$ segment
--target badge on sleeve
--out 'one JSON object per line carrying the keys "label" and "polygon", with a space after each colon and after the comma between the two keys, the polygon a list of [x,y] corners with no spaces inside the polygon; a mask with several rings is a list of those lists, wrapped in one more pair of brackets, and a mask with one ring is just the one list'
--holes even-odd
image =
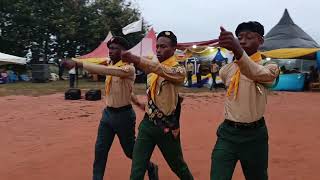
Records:
{"label": "badge on sleeve", "polygon": [[177,72],[182,74],[183,72],[183,68],[181,67],[177,67]]}

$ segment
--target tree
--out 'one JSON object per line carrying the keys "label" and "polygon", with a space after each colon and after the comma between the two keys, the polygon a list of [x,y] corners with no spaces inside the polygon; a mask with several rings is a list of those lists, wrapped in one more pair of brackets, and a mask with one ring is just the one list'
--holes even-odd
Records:
{"label": "tree", "polygon": [[[31,48],[32,54],[32,59],[37,60],[42,53],[46,59],[52,58],[55,59],[65,57],[74,57],[77,55],[82,55],[91,51],[104,39],[109,31],[116,35],[122,35],[122,27],[141,18],[139,10],[132,7],[131,3],[124,0],[66,0],[0,0],[0,51],[6,53],[12,54],[24,57]],[[140,41],[145,33],[145,30],[142,32],[131,34],[126,36],[132,46]]]}

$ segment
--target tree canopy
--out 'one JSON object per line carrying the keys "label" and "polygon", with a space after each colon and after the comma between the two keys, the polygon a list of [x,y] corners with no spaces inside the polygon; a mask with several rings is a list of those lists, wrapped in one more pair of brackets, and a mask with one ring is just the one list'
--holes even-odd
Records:
{"label": "tree canopy", "polygon": [[[124,26],[140,19],[141,15],[139,9],[135,8],[130,1],[122,0],[30,0],[0,0],[0,52],[22,56],[26,56],[26,54],[31,54],[32,59],[37,60],[41,54],[46,60],[50,59],[58,59],[64,57],[73,57],[85,54],[95,49],[106,36],[109,31],[116,35],[122,35],[122,29]],[[144,24],[144,30],[141,32],[130,34],[126,36],[129,42],[133,45],[140,41],[145,33],[146,26]]]}

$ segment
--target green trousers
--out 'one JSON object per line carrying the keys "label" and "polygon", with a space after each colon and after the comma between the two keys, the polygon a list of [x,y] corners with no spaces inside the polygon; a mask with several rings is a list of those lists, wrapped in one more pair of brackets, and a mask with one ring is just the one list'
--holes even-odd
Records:
{"label": "green trousers", "polygon": [[109,151],[113,143],[113,141],[116,135],[118,136],[121,146],[125,154],[128,158],[132,158],[132,154],[135,141],[135,124],[136,116],[134,111],[131,107],[127,109],[119,111],[113,111],[108,108],[104,109],[101,120],[99,125],[97,137],[95,147],[95,156],[93,166],[93,175],[92,180],[103,180],[104,175],[106,167],[108,156]]}
{"label": "green trousers", "polygon": [[239,129],[231,126],[225,123],[222,123],[217,130],[217,134],[218,138],[215,146],[212,153],[211,174],[211,180],[231,180],[237,162],[239,159],[246,180],[268,180],[267,168],[268,170],[268,135],[267,128],[265,125],[252,129]]}
{"label": "green trousers", "polygon": [[130,180],[143,180],[147,165],[150,159],[156,145],[158,146],[161,152],[171,169],[180,179],[185,180],[193,180],[193,177],[185,161],[184,162],[181,146],[180,137],[174,138],[171,132],[167,133],[164,133],[163,130],[153,124],[153,122],[149,121],[147,116],[145,116],[141,123],[139,127],[138,138],[137,136],[136,142],[134,146],[132,163]]}

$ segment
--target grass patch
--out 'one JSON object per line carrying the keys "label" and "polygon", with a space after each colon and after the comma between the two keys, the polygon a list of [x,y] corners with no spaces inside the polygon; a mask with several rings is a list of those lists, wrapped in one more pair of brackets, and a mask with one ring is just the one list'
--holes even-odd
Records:
{"label": "grass patch", "polygon": [[[45,83],[20,82],[14,83],[4,84],[0,84],[0,96],[19,95],[34,96],[38,96],[51,94],[58,93],[62,93],[69,89],[69,81],[67,80],[63,80],[61,81],[56,81]],[[105,87],[105,82],[94,82],[84,79],[80,79],[79,82],[78,88],[85,91],[91,89],[101,89],[103,92]],[[189,88],[181,87],[181,92],[184,93],[190,93],[209,92],[209,89],[204,87],[202,88]],[[137,94],[145,94],[146,90],[146,88],[145,84],[135,84],[134,91]]]}

